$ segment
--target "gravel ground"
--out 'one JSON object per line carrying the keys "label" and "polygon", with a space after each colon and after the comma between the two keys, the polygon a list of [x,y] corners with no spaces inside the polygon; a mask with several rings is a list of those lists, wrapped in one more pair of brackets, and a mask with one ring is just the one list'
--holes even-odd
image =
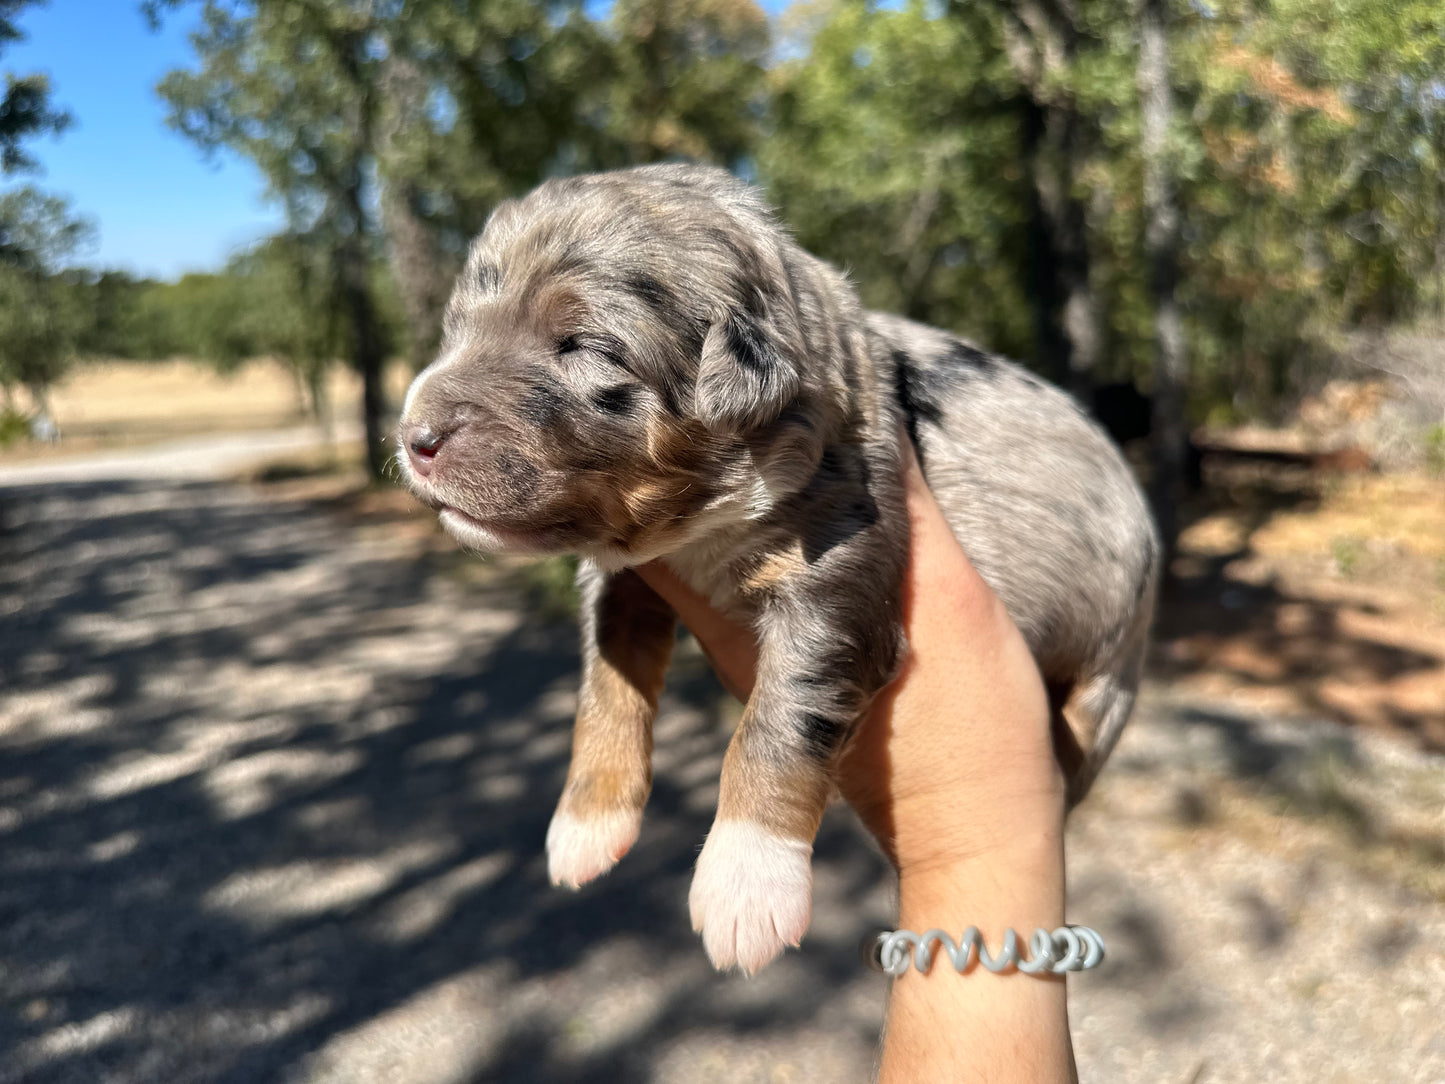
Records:
{"label": "gravel ground", "polygon": [[[819,846],[814,926],[803,947],[751,981],[712,973],[685,920],[687,876],[710,815],[730,713],[694,650],[681,653],[658,726],[657,785],[639,846],[611,876],[575,895],[547,887],[541,843],[565,770],[577,658],[570,626],[538,617],[504,576],[485,583],[418,555],[414,536],[344,521],[319,506],[216,482],[127,479],[0,488],[0,1082],[129,1082],[814,1081],[842,1084],[870,1079],[887,984],[857,964],[858,937],[890,916],[887,870],[842,810],[830,813]],[[1071,918],[1099,927],[1111,948],[1105,967],[1071,980],[1071,1007],[1082,1079],[1107,1082],[1445,1081],[1445,763],[1322,725],[1286,724],[1152,690],[1105,778],[1070,827]]]}

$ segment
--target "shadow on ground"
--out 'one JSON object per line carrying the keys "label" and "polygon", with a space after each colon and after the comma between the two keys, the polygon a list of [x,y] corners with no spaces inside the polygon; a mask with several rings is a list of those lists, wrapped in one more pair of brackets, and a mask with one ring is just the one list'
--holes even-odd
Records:
{"label": "shadow on ground", "polygon": [[1402,679],[1445,673],[1445,654],[1361,632],[1355,617],[1378,617],[1381,611],[1369,601],[1307,593],[1284,583],[1277,574],[1262,580],[1241,576],[1237,569],[1256,555],[1253,538],[1280,513],[1314,508],[1330,476],[1295,468],[1216,474],[1189,517],[1192,521],[1226,509],[1239,526],[1239,544],[1228,551],[1204,556],[1185,552],[1160,607],[1151,672],[1161,680],[1172,682],[1208,673],[1243,689],[1271,690],[1284,695],[1296,713],[1392,732],[1431,752],[1445,752],[1445,703],[1400,702],[1389,687]]}
{"label": "shadow on ground", "polygon": [[[232,486],[88,484],[0,492],[0,669],[0,1081],[389,1080],[615,1081],[645,1078],[697,1036],[791,1034],[817,1026],[855,1059],[875,1041],[882,984],[858,1004],[858,899],[886,918],[886,870],[844,817],[830,817],[819,847],[819,920],[804,949],[750,984],[712,974],[685,917],[689,870],[707,825],[725,733],[718,690],[702,665],[684,660],[668,690],[656,788],[641,842],[613,875],[577,895],[549,888],[542,858],[544,831],[564,774],[576,662],[573,629],[519,614],[515,594],[460,583],[378,530],[362,538],[308,505],[259,501]],[[829,900],[854,901],[845,920],[827,918]]]}

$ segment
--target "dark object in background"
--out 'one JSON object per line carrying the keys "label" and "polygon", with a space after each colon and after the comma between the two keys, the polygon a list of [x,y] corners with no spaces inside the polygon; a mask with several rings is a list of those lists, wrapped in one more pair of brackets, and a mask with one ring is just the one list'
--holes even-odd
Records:
{"label": "dark object in background", "polygon": [[[1094,387],[1090,406],[1092,414],[1120,447],[1125,447],[1134,441],[1152,437],[1152,399],[1131,382],[1115,382]],[[1192,494],[1203,489],[1202,459],[1204,451],[1191,435],[1186,452],[1184,476],[1187,491]]]}

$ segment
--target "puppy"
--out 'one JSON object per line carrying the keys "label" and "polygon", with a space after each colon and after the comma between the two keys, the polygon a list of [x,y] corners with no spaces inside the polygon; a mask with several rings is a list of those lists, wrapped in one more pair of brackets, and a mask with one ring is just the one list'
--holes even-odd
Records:
{"label": "puppy", "polygon": [[675,616],[630,568],[659,557],[716,605],[755,627],[760,645],[756,685],[724,758],[717,817],[700,854],[690,895],[691,917],[715,966],[754,971],[804,935],[810,916],[811,846],[830,792],[830,768],[872,698],[894,675],[904,648],[899,599],[909,546],[897,434],[905,428],[957,537],[1024,633],[1055,698],[1059,752],[1077,801],[1114,744],[1133,707],[1153,607],[1159,548],[1140,489],[1112,444],[1068,397],[1023,370],[943,332],[862,309],[844,277],[790,240],[754,189],[711,167],[663,165],[547,182],[524,198],[499,205],[473,246],[447,309],[441,353],[409,388],[400,427],[401,464],[412,488],[462,544],[480,550],[581,555],[583,674],[569,776],[546,840],[551,880],[574,888],[610,869],[636,840],[651,781],[652,726],[675,634]]}

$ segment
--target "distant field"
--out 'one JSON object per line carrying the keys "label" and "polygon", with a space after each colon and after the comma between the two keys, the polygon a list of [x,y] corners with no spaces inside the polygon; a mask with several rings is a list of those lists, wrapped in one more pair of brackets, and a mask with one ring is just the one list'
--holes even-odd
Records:
{"label": "distant field", "polygon": [[[98,362],[77,367],[52,393],[50,405],[63,437],[57,445],[37,445],[25,442],[0,450],[0,459],[11,460],[59,456],[116,447],[127,447],[210,432],[233,432],[289,426],[308,422],[296,382],[283,366],[257,359],[225,377],[204,366],[185,361],[149,362]],[[358,417],[361,394],[360,380],[348,370],[337,365],[328,383],[333,417],[343,421]],[[399,364],[388,375],[388,388],[394,402],[399,402],[410,374]]]}

